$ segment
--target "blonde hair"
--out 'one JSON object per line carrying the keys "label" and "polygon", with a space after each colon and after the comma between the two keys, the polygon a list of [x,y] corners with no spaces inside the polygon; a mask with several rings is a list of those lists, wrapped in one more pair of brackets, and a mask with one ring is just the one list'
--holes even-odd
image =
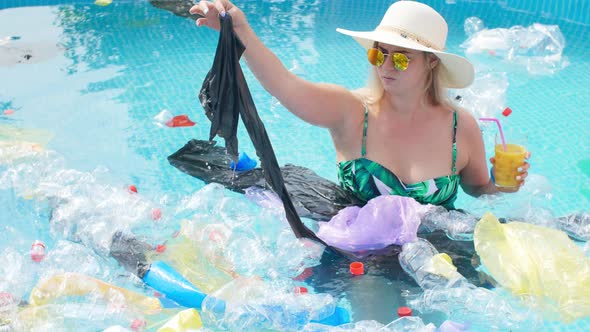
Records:
{"label": "blonde hair", "polygon": [[384,89],[381,81],[378,75],[376,67],[373,66],[369,67],[369,71],[366,86],[362,88],[358,89],[353,92],[361,97],[364,102],[368,104],[373,104],[379,101],[383,95]]}
{"label": "blonde hair", "polygon": [[[448,97],[448,93],[442,84],[441,78],[441,71],[444,70],[439,61],[435,64],[435,67],[428,71],[424,92],[431,104],[435,106],[441,105],[445,107],[452,107],[452,104]],[[378,102],[384,94],[384,89],[377,71],[377,67],[373,66],[369,67],[367,82],[365,87],[355,90],[354,93],[360,96],[366,103],[371,104]],[[426,59],[433,53],[423,52]],[[373,47],[377,47],[376,41]]]}

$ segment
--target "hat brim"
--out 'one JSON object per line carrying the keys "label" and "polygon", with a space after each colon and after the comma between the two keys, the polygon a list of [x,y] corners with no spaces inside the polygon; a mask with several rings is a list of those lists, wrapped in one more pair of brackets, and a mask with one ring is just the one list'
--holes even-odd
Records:
{"label": "hat brim", "polygon": [[431,48],[423,45],[413,40],[401,37],[399,34],[391,33],[387,33],[379,31],[353,31],[337,28],[337,32],[353,37],[358,43],[366,49],[370,49],[375,41],[381,43],[427,52],[435,53],[441,61],[442,68],[441,79],[443,85],[449,88],[464,88],[470,85],[474,79],[474,67],[466,58],[453,54]]}

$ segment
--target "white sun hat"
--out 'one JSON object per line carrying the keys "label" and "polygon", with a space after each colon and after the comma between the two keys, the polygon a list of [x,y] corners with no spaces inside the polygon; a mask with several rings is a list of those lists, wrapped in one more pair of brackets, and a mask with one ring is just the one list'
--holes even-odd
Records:
{"label": "white sun hat", "polygon": [[474,67],[466,58],[450,53],[444,52],[448,29],[447,24],[443,17],[432,8],[425,4],[414,1],[404,1],[394,2],[388,9],[379,25],[372,31],[353,31],[337,28],[338,32],[352,37],[366,49],[370,49],[375,41],[381,43],[422,51],[434,53],[440,59],[442,67],[441,80],[443,85],[450,88],[463,88],[469,86],[474,78]]}

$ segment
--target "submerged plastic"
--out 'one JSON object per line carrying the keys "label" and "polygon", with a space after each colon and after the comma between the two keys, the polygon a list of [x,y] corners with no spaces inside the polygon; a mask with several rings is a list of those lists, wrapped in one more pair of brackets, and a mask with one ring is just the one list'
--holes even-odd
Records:
{"label": "submerged plastic", "polygon": [[474,234],[474,244],[482,262],[494,278],[503,286],[509,289],[517,296],[535,297],[542,305],[548,315],[559,313],[561,319],[566,322],[570,322],[575,319],[590,316],[590,261],[583,252],[564,232],[536,225],[519,222],[513,222],[506,224],[502,224],[491,213],[487,213],[477,225]]}
{"label": "submerged plastic", "polygon": [[350,251],[371,250],[378,250],[393,244],[400,245],[417,240],[417,231],[422,217],[427,208],[411,198],[392,195],[384,195],[372,199],[363,207],[348,207],[342,210],[328,222],[319,223],[319,230],[316,234],[329,245]]}
{"label": "submerged plastic", "polygon": [[40,280],[32,290],[29,299],[30,305],[40,306],[45,305],[61,297],[68,296],[83,296],[91,294],[95,295],[99,294],[108,301],[117,301],[122,297],[126,303],[131,304],[149,315],[159,312],[162,308],[161,302],[156,298],[149,297],[120,287],[115,286],[83,274],[69,272],[67,273],[57,274],[48,278]]}
{"label": "submerged plastic", "polygon": [[156,331],[158,332],[182,332],[195,331],[201,328],[203,324],[199,315],[197,311],[193,308],[181,311],[177,314],[171,319]]}

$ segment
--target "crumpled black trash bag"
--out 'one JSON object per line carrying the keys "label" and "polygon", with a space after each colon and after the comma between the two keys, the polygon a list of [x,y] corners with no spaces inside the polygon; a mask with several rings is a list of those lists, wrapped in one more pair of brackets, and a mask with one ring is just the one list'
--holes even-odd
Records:
{"label": "crumpled black trash bag", "polygon": [[[230,159],[223,148],[215,145],[215,141],[211,142],[193,139],[176,152],[168,157],[169,163],[186,173],[200,179],[206,183],[218,183],[233,191],[244,193],[245,189],[255,186],[261,188],[270,189],[270,185],[266,182],[262,168],[257,168],[242,172],[235,172],[229,167]],[[299,216],[320,221],[328,221],[342,208],[349,206],[362,204],[359,200],[336,184],[318,175],[308,168],[292,165],[284,165],[280,170],[284,178],[285,185]]]}
{"label": "crumpled black trash bag", "polygon": [[326,244],[301,222],[285,186],[281,172],[265,128],[259,117],[238,59],[246,49],[233,30],[231,15],[227,14],[223,17],[219,16],[221,26],[219,39],[213,65],[206,77],[199,95],[202,104],[208,117],[211,121],[210,140],[219,135],[225,139],[228,153],[233,159],[237,160],[238,150],[236,137],[238,121],[240,115],[260,159],[266,182],[281,199],[283,203],[287,219],[296,237],[307,237]]}
{"label": "crumpled black trash bag", "polygon": [[[237,128],[241,109],[246,106],[241,95],[243,89],[248,90],[245,80],[241,81],[238,77],[243,77],[239,63],[239,59],[245,50],[244,46],[234,33],[231,22],[231,18],[228,14],[225,19],[221,18],[221,30],[213,65],[205,78],[199,94],[199,98],[207,116],[211,122],[209,137],[210,142],[216,135],[225,139],[227,153],[237,162],[238,152]],[[238,71],[242,74],[236,77]]]}

